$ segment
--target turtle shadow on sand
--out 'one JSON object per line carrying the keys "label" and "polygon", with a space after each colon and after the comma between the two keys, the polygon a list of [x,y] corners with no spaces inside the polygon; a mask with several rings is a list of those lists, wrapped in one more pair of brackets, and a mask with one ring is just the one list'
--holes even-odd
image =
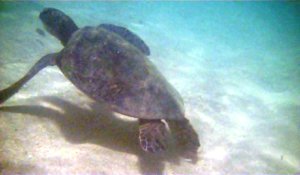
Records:
{"label": "turtle shadow on sand", "polygon": [[102,105],[98,103],[92,103],[89,105],[90,109],[81,108],[76,105],[57,97],[45,96],[44,97],[34,98],[34,102],[36,100],[45,102],[60,108],[65,112],[61,113],[54,109],[40,105],[30,105],[4,106],[0,107],[0,112],[6,112],[19,113],[48,118],[52,120],[56,123],[64,137],[67,141],[74,144],[87,143],[96,144],[116,151],[125,152],[136,155],[139,159],[138,164],[138,168],[142,174],[147,174],[151,173],[159,174],[163,174],[166,161],[175,164],[179,164],[179,156],[176,149],[172,144],[168,145],[169,150],[160,154],[150,154],[143,151],[138,144],[138,121],[129,121],[116,117],[112,112],[108,110]]}

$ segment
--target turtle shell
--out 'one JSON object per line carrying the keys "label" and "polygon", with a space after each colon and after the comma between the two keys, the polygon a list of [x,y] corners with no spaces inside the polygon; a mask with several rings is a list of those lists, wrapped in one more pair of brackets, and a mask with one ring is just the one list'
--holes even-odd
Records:
{"label": "turtle shell", "polygon": [[57,64],[66,77],[79,89],[94,100],[104,102],[110,106],[113,111],[129,116],[144,119],[183,119],[184,115],[182,99],[177,92],[167,81],[146,56],[136,47],[115,33],[98,26],[99,27],[85,27],[79,30],[74,33],[61,53],[61,57],[57,60]]}

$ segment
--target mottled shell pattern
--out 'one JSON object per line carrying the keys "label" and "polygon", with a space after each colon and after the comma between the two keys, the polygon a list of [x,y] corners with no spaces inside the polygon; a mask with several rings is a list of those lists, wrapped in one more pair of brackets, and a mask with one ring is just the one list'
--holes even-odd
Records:
{"label": "mottled shell pattern", "polygon": [[66,77],[70,79],[73,84],[91,98],[97,101],[103,101],[109,105],[114,111],[133,117],[145,119],[182,119],[184,115],[182,99],[178,93],[167,81],[144,54],[136,47],[117,34],[109,31],[99,25],[98,27],[85,27],[76,31],[72,36],[63,50],[57,64]]}

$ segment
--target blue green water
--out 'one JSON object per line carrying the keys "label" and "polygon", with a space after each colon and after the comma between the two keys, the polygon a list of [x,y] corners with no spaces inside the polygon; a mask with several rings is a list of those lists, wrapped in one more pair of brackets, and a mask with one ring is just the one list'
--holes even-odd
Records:
{"label": "blue green water", "polygon": [[[216,173],[268,173],[291,174],[300,172],[300,33],[300,3],[295,1],[283,2],[167,2],[160,1],[156,2],[57,2],[38,1],[34,2],[0,2],[0,89],[4,88],[17,80],[42,56],[48,53],[59,51],[62,47],[58,40],[46,32],[38,18],[39,13],[46,7],[53,7],[61,10],[70,16],[80,27],[88,25],[93,26],[103,23],[111,23],[125,27],[137,34],[147,43],[151,51],[149,58],[183,97],[187,116],[199,134],[202,147],[199,153],[200,161],[195,165],[184,164],[176,166],[172,164],[163,168],[149,166],[148,170],[157,173],[177,174]],[[11,106],[26,102],[26,98],[30,98],[48,95],[74,101],[70,84],[65,84],[66,81],[54,67],[45,71],[30,83],[11,101]],[[0,129],[1,133],[6,133],[4,126],[13,121],[4,119],[7,113],[0,113],[1,122]],[[44,30],[45,37],[36,32],[37,28]],[[95,165],[96,172],[104,172],[109,174],[109,170],[98,170]],[[121,169],[126,166],[116,161]],[[10,150],[4,145],[1,150]],[[124,174],[132,171],[126,169]],[[6,141],[9,142],[11,137],[7,137]],[[56,172],[50,168],[49,172]],[[3,157],[0,161],[5,162]]]}

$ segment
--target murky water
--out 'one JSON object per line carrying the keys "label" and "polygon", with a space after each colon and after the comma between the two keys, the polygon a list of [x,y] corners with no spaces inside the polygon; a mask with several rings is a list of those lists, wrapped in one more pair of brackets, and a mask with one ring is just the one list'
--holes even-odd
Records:
{"label": "murky water", "polygon": [[199,160],[195,165],[177,156],[175,147],[171,143],[168,151],[159,155],[145,154],[138,145],[138,123],[135,119],[113,113],[102,104],[95,103],[72,85],[56,67],[49,67],[43,70],[22,88],[20,92],[0,106],[0,168],[3,174],[143,174],[151,173],[158,174],[229,174],[248,173],[289,174],[300,173],[300,53],[300,4],[296,2],[30,2],[0,2],[0,89],[7,87],[22,77],[37,60],[46,54],[56,52],[63,48],[59,41],[44,30],[38,16],[44,7],[53,7],[64,11],[80,26],[94,26],[104,23],[110,23],[126,27],[141,37],[151,49],[150,59],[168,80],[180,93],[184,99],[186,114],[198,133],[202,148],[198,152]]}

